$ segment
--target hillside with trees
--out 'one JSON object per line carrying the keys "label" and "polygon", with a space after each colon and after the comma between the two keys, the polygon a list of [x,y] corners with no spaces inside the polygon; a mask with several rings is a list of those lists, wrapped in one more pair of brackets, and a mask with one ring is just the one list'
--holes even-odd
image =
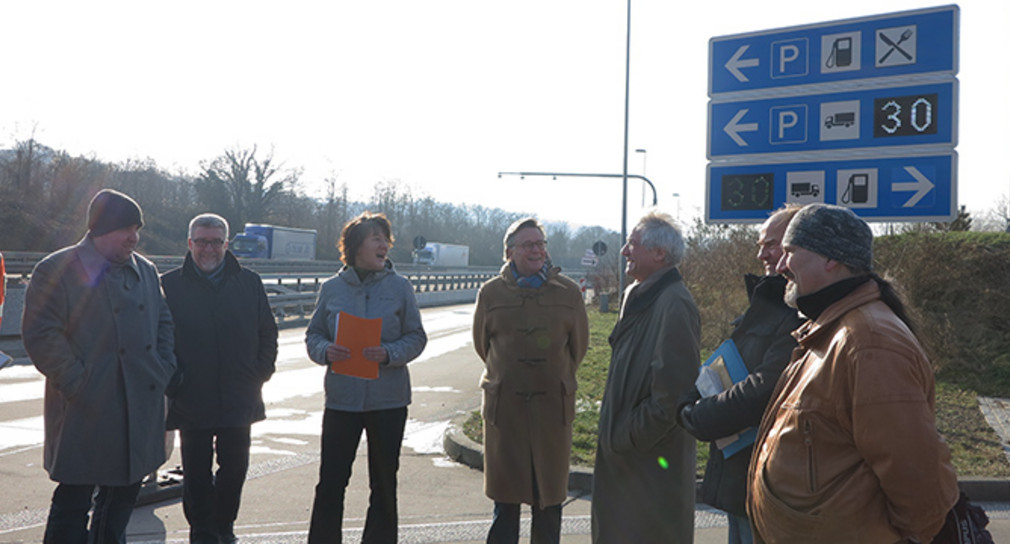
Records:
{"label": "hillside with trees", "polygon": [[[366,209],[385,213],[392,222],[397,242],[390,255],[394,262],[411,262],[411,241],[418,235],[430,240],[469,245],[471,266],[498,266],[502,261],[501,246],[504,229],[523,214],[475,204],[459,205],[436,201],[428,195],[418,195],[397,181],[376,180],[369,198],[364,203],[348,199],[348,187],[334,179],[323,180],[325,189],[323,198],[306,197],[301,170],[286,167],[271,154],[257,148],[226,150],[219,156],[203,162],[197,175],[169,173],[150,160],[133,160],[114,165],[94,157],[72,156],[31,139],[17,143],[13,149],[0,151],[0,250],[47,252],[77,242],[84,233],[89,198],[101,188],[116,188],[134,197],[143,207],[146,222],[139,251],[153,255],[180,255],[186,252],[186,226],[190,217],[209,210],[225,217],[236,232],[247,223],[265,223],[318,230],[317,259],[336,260],[340,257],[334,244],[345,221]],[[565,223],[547,223],[551,257],[565,269],[578,268],[581,257],[599,239],[611,248],[604,268],[616,270],[620,234],[598,227],[584,227],[574,231]]]}

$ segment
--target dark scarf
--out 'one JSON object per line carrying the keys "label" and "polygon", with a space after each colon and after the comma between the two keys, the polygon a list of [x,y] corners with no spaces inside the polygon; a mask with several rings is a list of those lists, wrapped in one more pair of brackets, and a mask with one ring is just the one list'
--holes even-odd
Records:
{"label": "dark scarf", "polygon": [[545,262],[545,263],[538,272],[530,276],[522,276],[520,275],[514,262],[510,262],[510,269],[519,287],[524,288],[539,288],[547,281],[548,277],[549,263]]}
{"label": "dark scarf", "polygon": [[194,266],[198,274],[205,278],[215,287],[219,287],[224,279],[225,259],[216,267],[216,269],[208,273],[196,266]]}
{"label": "dark scarf", "polygon": [[862,284],[869,280],[869,276],[861,275],[836,282],[814,293],[802,296],[797,299],[797,305],[799,310],[810,319],[816,321],[823,311],[836,302],[840,300],[849,294]]}

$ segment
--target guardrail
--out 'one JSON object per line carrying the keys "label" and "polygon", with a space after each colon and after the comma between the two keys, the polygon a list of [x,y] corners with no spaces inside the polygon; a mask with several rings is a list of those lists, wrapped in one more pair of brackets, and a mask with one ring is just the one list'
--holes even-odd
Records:
{"label": "guardrail", "polygon": [[[272,309],[279,325],[288,327],[299,326],[307,322],[314,310],[318,291],[323,282],[341,269],[343,263],[328,261],[288,261],[242,260],[242,264],[258,272],[262,277]],[[472,302],[480,285],[498,274],[498,267],[474,267],[466,269],[435,269],[427,267],[407,265],[396,265],[397,271],[412,283],[420,306]],[[5,252],[8,291],[4,314],[6,318],[0,327],[0,335],[19,335],[24,289],[36,262],[47,254],[36,252]],[[166,256],[149,257],[162,273],[182,265],[183,257]]]}
{"label": "guardrail", "polygon": [[[308,320],[314,310],[319,286],[333,274],[261,274],[268,293],[268,298],[278,322],[290,326],[296,326]],[[442,304],[472,302],[480,286],[498,273],[488,271],[465,273],[441,272],[430,272],[412,273],[397,270],[411,282],[421,307]],[[454,294],[459,296],[443,296]]]}
{"label": "guardrail", "polygon": [[[343,263],[331,261],[279,261],[242,259],[242,265],[258,272],[262,277],[272,309],[280,325],[290,327],[305,324],[314,310],[318,291],[323,282],[342,268]],[[429,306],[473,302],[480,285],[499,274],[499,267],[438,268],[396,264],[397,272],[407,278],[413,286],[420,306]],[[6,267],[8,292],[0,335],[18,335],[23,302],[23,290],[36,263],[47,254],[36,252],[4,252]],[[182,265],[183,256],[148,256],[158,267],[159,271],[164,272]],[[578,281],[582,274],[570,274],[565,272]]]}
{"label": "guardrail", "polygon": [[[263,275],[284,274],[329,276],[340,270],[344,264],[338,261],[300,260],[240,259],[241,264]],[[3,251],[8,276],[28,277],[37,262],[47,255],[47,253],[34,252]],[[429,272],[434,273],[498,272],[499,267],[436,268],[396,262],[397,271],[404,274]],[[182,265],[184,256],[144,255],[158,266],[159,271],[164,272]]]}

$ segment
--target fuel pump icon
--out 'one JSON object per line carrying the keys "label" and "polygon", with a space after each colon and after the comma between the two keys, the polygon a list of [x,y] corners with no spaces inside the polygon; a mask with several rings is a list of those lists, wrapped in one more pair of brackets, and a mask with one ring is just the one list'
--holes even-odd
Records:
{"label": "fuel pump icon", "polygon": [[827,68],[844,67],[849,67],[852,63],[852,36],[844,36],[835,39],[832,45],[831,52],[825,64]]}
{"label": "fuel pump icon", "polygon": [[865,204],[869,198],[869,175],[865,173],[857,173],[849,175],[845,191],[842,197],[842,203],[849,204]]}

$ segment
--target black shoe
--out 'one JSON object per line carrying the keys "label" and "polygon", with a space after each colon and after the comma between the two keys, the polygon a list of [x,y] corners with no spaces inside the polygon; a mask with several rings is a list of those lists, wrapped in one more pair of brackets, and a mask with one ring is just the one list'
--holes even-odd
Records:
{"label": "black shoe", "polygon": [[218,544],[219,541],[216,533],[206,528],[198,527],[191,527],[190,532],[190,544]]}
{"label": "black shoe", "polygon": [[239,541],[234,533],[233,528],[230,524],[225,527],[219,527],[218,532],[218,544],[237,544]]}

